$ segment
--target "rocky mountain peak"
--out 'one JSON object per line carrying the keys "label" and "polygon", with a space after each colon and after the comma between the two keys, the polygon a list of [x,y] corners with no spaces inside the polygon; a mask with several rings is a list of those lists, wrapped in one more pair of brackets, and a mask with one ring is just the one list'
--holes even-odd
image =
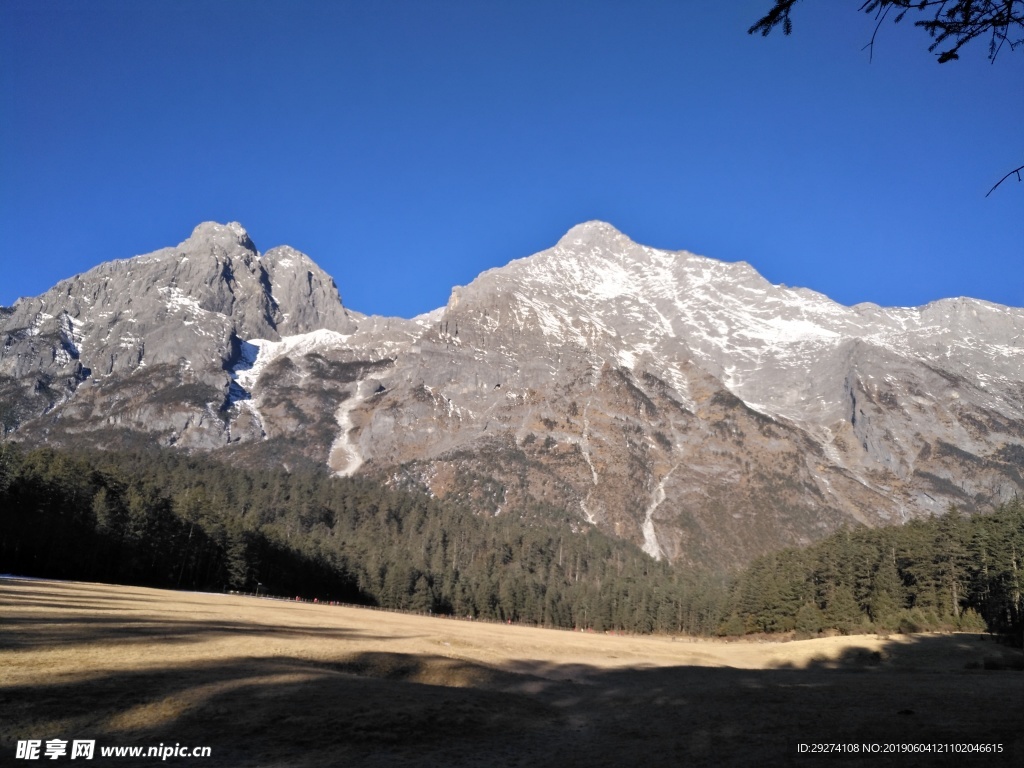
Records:
{"label": "rocky mountain peak", "polygon": [[562,237],[554,247],[529,258],[529,260],[554,266],[557,271],[562,268],[559,262],[575,262],[585,270],[612,264],[632,270],[639,265],[646,265],[653,250],[636,243],[629,237],[610,224],[602,221],[589,221],[573,227]]}
{"label": "rocky mountain peak", "polygon": [[210,221],[197,225],[188,239],[179,245],[179,249],[196,251],[218,246],[226,250],[233,250],[238,246],[255,254],[257,250],[245,228],[239,222],[230,222],[226,224]]}
{"label": "rocky mountain peak", "polygon": [[556,247],[568,247],[584,245],[602,244],[609,245],[624,241],[632,242],[628,237],[611,224],[600,220],[592,220],[573,226],[558,242]]}
{"label": "rocky mountain peak", "polygon": [[[129,381],[152,402],[123,416],[132,424],[150,421],[153,429],[167,429],[176,443],[189,431],[197,444],[217,443],[225,428],[216,416],[230,387],[229,370],[237,363],[246,339],[280,340],[281,336],[323,329],[350,334],[358,323],[342,307],[334,281],[308,257],[288,247],[274,249],[262,260],[244,227],[238,223],[203,222],[178,246],[131,258],[110,261],[61,282],[42,296],[24,299],[0,316],[0,393],[8,407],[0,409],[5,432],[72,400],[63,413],[72,423],[72,413],[85,412]],[[202,421],[204,429],[192,429]]]}
{"label": "rocky mountain peak", "polygon": [[283,335],[301,334],[324,328],[345,334],[355,332],[356,322],[344,309],[337,287],[332,277],[325,272],[307,255],[289,246],[280,246],[271,249],[264,254],[260,261],[266,273],[275,303],[280,308],[282,316],[277,329]]}

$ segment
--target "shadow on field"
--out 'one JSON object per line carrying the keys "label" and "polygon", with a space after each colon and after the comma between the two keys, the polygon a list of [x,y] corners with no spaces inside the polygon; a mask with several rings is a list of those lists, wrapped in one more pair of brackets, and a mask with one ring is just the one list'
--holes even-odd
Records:
{"label": "shadow on field", "polygon": [[25,650],[34,647],[44,648],[59,644],[68,647],[77,645],[86,646],[98,644],[141,644],[157,641],[165,644],[202,642],[214,636],[249,635],[257,631],[270,637],[286,637],[357,638],[384,642],[391,638],[373,636],[359,631],[335,628],[281,627],[255,625],[250,622],[199,621],[179,621],[169,631],[167,622],[156,620],[136,620],[126,627],[123,619],[111,617],[93,617],[69,619],[20,617],[3,620],[8,631],[0,635],[0,650]]}
{"label": "shadow on field", "polygon": [[998,639],[986,634],[956,633],[901,636],[889,637],[880,650],[871,650],[867,648],[848,648],[835,658],[824,655],[811,657],[806,663],[799,665],[788,663],[776,665],[776,669],[865,670],[876,668],[886,670],[950,672],[975,669],[1010,670],[1024,671],[1024,653],[999,643]]}
{"label": "shadow on field", "polygon": [[[877,655],[854,651],[797,668],[761,670],[691,666],[613,670],[516,659],[499,668],[441,656],[362,652],[324,664],[291,656],[244,658],[138,671],[109,673],[27,686],[0,685],[0,752],[12,755],[17,738],[96,738],[98,745],[210,745],[214,757],[200,761],[203,766],[418,766],[847,765],[1024,765],[1024,673],[941,666],[952,649],[962,658],[1002,652],[976,638],[924,636],[887,643]],[[1002,744],[1002,754],[922,753],[876,754],[867,759],[860,750],[864,744]],[[856,754],[801,755],[796,745],[825,742],[858,745]],[[155,765],[157,758],[139,760],[117,759],[116,765]],[[193,760],[170,758],[167,765],[199,764]]]}
{"label": "shadow on field", "polygon": [[[259,633],[269,638],[357,638],[361,640],[384,642],[392,638],[343,628],[257,623],[250,620],[223,621],[223,611],[211,611],[208,603],[188,599],[188,593],[179,593],[176,603],[185,606],[185,610],[168,610],[166,601],[133,595],[130,601],[134,604],[152,603],[164,615],[160,618],[136,617],[126,621],[124,611],[125,597],[122,589],[96,585],[85,598],[29,582],[4,582],[5,591],[0,594],[0,616],[6,607],[42,606],[53,610],[47,614],[37,612],[1,618],[4,631],[0,633],[0,650],[25,650],[58,646],[64,647],[121,644],[144,644],[156,641],[167,644],[204,642],[212,638]],[[295,610],[317,610],[312,606],[288,604]],[[102,594],[103,589],[109,589],[109,598]]]}

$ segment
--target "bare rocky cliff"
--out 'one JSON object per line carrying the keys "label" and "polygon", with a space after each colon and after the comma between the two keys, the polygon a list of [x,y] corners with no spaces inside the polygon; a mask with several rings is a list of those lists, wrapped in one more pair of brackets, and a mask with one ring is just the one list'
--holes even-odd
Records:
{"label": "bare rocky cliff", "polygon": [[[220,417],[230,389],[230,372],[240,358],[242,339],[254,337],[280,339],[282,334],[303,332],[313,326],[348,331],[356,325],[341,305],[333,280],[307,258],[289,249],[278,249],[262,259],[242,226],[204,223],[182,244],[143,256],[104,263],[86,273],[64,280],[42,296],[19,300],[1,322],[3,346],[0,350],[0,418],[7,433],[30,423],[33,434],[94,432],[107,427],[120,427],[155,435],[161,442],[213,448],[228,440],[229,423]],[[283,273],[276,285],[272,275]]]}
{"label": "bare rocky cliff", "polygon": [[340,474],[368,473],[468,501],[483,514],[562,514],[639,543],[653,557],[731,565],[784,544],[810,542],[845,524],[879,525],[944,512],[951,503],[972,512],[1024,491],[1024,310],[968,299],[948,299],[919,308],[844,307],[815,292],[769,284],[751,266],[640,246],[604,222],[575,226],[554,248],[488,272],[453,292],[447,306],[413,320],[364,316],[343,308],[333,281],[306,256],[284,246],[259,255],[241,226],[205,224],[177,248],[101,266],[0,314],[0,392],[5,430],[25,438],[110,444],[131,435],[187,447],[224,450],[237,460],[315,461]]}

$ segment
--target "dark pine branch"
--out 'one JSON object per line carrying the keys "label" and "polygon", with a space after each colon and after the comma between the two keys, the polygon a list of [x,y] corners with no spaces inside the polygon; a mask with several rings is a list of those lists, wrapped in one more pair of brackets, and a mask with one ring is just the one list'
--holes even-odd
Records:
{"label": "dark pine branch", "polygon": [[1022,179],[1022,172],[1024,172],[1024,165],[1021,165],[1008,173],[997,182],[986,194],[986,198],[998,187],[1011,176],[1016,175],[1019,183]]}
{"label": "dark pine branch", "polygon": [[[929,51],[942,47],[938,54],[938,63],[944,63],[958,59],[960,48],[972,40],[989,37],[988,58],[993,62],[1005,44],[1012,50],[1024,43],[1024,0],[864,0],[858,10],[875,16],[878,22],[867,47],[871,52],[879,29],[891,10],[898,11],[892,20],[897,24],[909,12],[926,13],[932,17],[915,21],[915,25],[925,30],[933,39]],[[780,25],[787,36],[792,31],[791,10],[798,0],[776,0],[771,9],[747,31],[751,34],[759,33],[764,37]]]}

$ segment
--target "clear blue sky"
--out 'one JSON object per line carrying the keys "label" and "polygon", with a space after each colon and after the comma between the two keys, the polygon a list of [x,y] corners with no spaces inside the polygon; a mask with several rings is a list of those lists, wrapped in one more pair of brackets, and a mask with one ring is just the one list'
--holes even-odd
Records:
{"label": "clear blue sky", "polygon": [[796,6],[793,36],[750,37],[746,32],[772,1],[430,0],[327,0],[308,2],[2,0],[0,12],[0,305],[98,264],[181,242],[201,220],[242,221],[261,250],[287,243],[307,253],[335,277],[347,306],[369,313],[410,316],[445,304],[452,285],[468,283],[479,272],[552,245],[571,225],[596,217],[610,222],[640,243],[750,263],[772,281],[815,288],[846,304],[916,305],[958,294],[1024,307],[1024,184],[1008,181],[987,199],[983,196],[998,178],[1024,161],[1024,52],[1004,51],[993,66],[977,42],[956,62],[939,66],[910,20],[881,29],[872,63],[863,49],[875,25],[854,0],[809,0]]}

